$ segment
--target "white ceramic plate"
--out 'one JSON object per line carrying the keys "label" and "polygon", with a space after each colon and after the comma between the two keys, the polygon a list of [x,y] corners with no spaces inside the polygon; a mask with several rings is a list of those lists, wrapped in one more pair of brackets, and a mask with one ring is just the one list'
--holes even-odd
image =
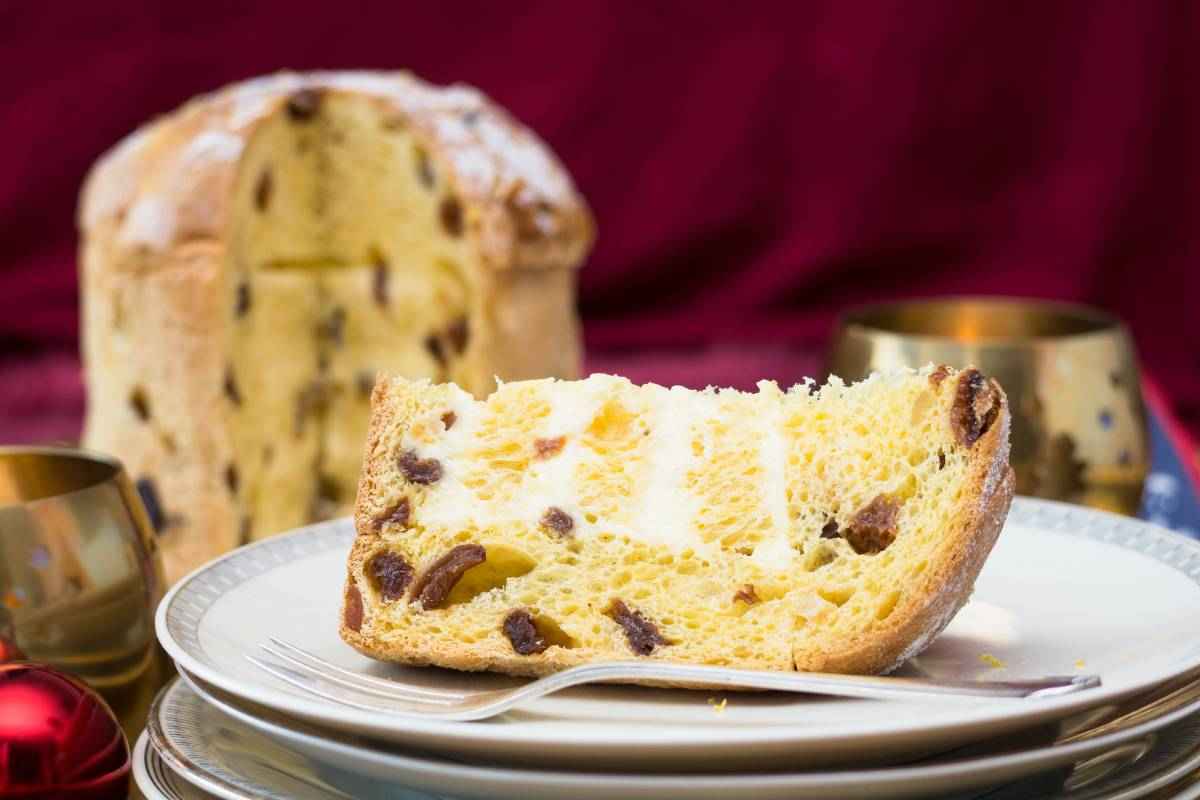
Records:
{"label": "white ceramic plate", "polygon": [[341,642],[337,630],[345,557],[353,535],[348,519],[324,523],[237,550],[192,573],[171,591],[157,610],[157,631],[162,644],[183,669],[235,696],[334,729],[475,760],[591,769],[715,771],[770,767],[791,769],[850,762],[860,765],[923,755],[1063,717],[1156,685],[1200,665],[1200,543],[1136,520],[1059,503],[1018,498],[969,604],[926,652],[901,669],[905,673],[949,678],[1030,677],[1084,670],[1102,675],[1103,688],[1046,700],[958,698],[899,701],[863,701],[775,694],[733,695],[719,712],[705,692],[605,686],[568,690],[486,722],[458,723],[367,712],[307,696],[259,671],[244,658],[269,636],[277,636],[354,670],[429,686],[485,688],[514,684],[508,677],[398,667],[366,659]]}
{"label": "white ceramic plate", "polygon": [[[338,789],[288,780],[289,776],[276,772],[286,761],[286,754],[269,743],[263,743],[264,753],[253,752],[234,759],[236,767],[246,770],[246,776],[229,774],[222,764],[220,747],[206,749],[198,755],[201,765],[181,760],[178,751],[172,750],[169,763],[152,744],[148,732],[143,732],[136,742],[133,753],[133,773],[134,781],[145,800],[261,800],[269,797],[296,800],[300,798],[327,798],[331,800],[356,800]],[[391,800],[443,800],[432,795],[387,787],[384,796]]]}
{"label": "white ceramic plate", "polygon": [[136,741],[132,754],[132,773],[135,784],[140,791],[144,800],[210,800],[214,796],[191,785],[177,776],[162,760],[150,744],[147,734],[143,732]]}
{"label": "white ceramic plate", "polygon": [[[240,705],[218,690],[203,689],[199,694],[182,681],[165,690],[151,713],[150,736],[163,755],[185,778],[228,800],[293,798],[315,796],[338,798],[427,800],[427,791],[444,797],[537,800],[601,800],[724,798],[842,798],[904,798],[951,792],[961,800],[983,794],[991,800],[1037,797],[1050,798],[1140,797],[1200,767],[1200,725],[1195,687],[1187,692],[1188,701],[1147,720],[1091,740],[978,757],[882,769],[770,774],[756,773],[712,776],[561,772],[474,766],[447,760],[375,750],[348,736],[330,738],[319,729],[291,722],[271,710]],[[984,788],[1037,774],[998,790]]]}

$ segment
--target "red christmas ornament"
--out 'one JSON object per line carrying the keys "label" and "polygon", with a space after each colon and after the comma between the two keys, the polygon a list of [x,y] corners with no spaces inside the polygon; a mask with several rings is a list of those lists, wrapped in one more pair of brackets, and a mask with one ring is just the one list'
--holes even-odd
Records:
{"label": "red christmas ornament", "polygon": [[79,681],[43,664],[0,664],[0,799],[12,800],[123,800],[129,793],[130,756],[127,742],[115,716],[99,695]]}

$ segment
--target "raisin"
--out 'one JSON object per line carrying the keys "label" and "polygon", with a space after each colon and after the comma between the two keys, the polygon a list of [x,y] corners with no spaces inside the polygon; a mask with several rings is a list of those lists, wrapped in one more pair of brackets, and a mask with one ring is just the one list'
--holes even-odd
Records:
{"label": "raisin", "polygon": [[435,459],[420,459],[413,450],[403,450],[397,458],[397,464],[407,480],[420,485],[430,485],[440,480],[443,475],[442,465]]}
{"label": "raisin", "polygon": [[409,522],[411,510],[409,498],[405,497],[399,500],[395,505],[376,518],[374,522],[374,527],[377,532],[381,531],[385,525],[392,524],[396,524],[403,528],[407,528]]}
{"label": "raisin", "polygon": [[223,385],[224,393],[233,405],[237,406],[241,406],[242,402],[242,397],[232,368],[231,366],[226,368]]}
{"label": "raisin", "polygon": [[339,484],[334,478],[324,473],[319,473],[317,480],[317,496],[323,500],[328,501],[333,504],[340,504],[342,492]]}
{"label": "raisin", "polygon": [[424,346],[438,365],[444,367],[448,363],[442,343],[439,337],[434,334],[429,334],[424,341]]}
{"label": "raisin", "polygon": [[367,564],[367,571],[378,589],[382,598],[386,602],[392,602],[402,597],[413,578],[413,568],[401,555],[385,550],[374,555]]}
{"label": "raisin", "polygon": [[331,383],[324,379],[315,379],[299,392],[296,399],[296,411],[294,423],[294,433],[297,438],[304,434],[308,417],[326,411],[335,388]]}
{"label": "raisin", "polygon": [[388,294],[390,275],[389,265],[386,262],[380,261],[374,265],[372,283],[372,293],[375,303],[382,308],[388,306]]}
{"label": "raisin", "polygon": [[431,162],[426,151],[421,148],[414,149],[414,156],[416,164],[416,171],[418,179],[422,185],[427,189],[433,189],[436,183],[436,176]]}
{"label": "raisin", "polygon": [[944,451],[941,449],[939,449],[938,454],[938,467],[939,471],[945,467],[946,461],[946,457]]}
{"label": "raisin", "polygon": [[825,539],[838,538],[840,535],[839,527],[835,520],[831,519],[821,528],[820,538]]}
{"label": "raisin", "polygon": [[363,620],[363,607],[361,593],[355,584],[351,580],[346,587],[343,617],[345,627],[357,633],[361,628]]}
{"label": "raisin", "polygon": [[761,601],[755,590],[754,584],[745,584],[736,592],[733,598],[735,602],[740,601],[748,605],[752,605]]}
{"label": "raisin", "polygon": [[224,477],[225,483],[229,491],[235,495],[239,492],[240,478],[236,464],[230,463],[226,468],[224,472]]}
{"label": "raisin", "polygon": [[541,459],[547,459],[560,453],[565,445],[565,436],[559,436],[551,438],[537,438],[534,442],[534,446],[536,458]]}
{"label": "raisin", "polygon": [[314,88],[306,88],[294,92],[288,99],[286,103],[286,110],[289,117],[292,121],[303,122],[313,119],[319,108],[321,100],[321,91]]}
{"label": "raisin", "polygon": [[539,201],[531,207],[522,207],[509,204],[514,212],[518,240],[532,242],[545,238],[547,225],[553,225],[554,206],[544,201]]}
{"label": "raisin", "polygon": [[949,376],[950,368],[945,365],[939,365],[929,374],[929,381],[934,388],[938,388],[945,378]]}
{"label": "raisin", "polygon": [[572,517],[560,508],[551,506],[546,511],[539,520],[540,525],[551,530],[560,537],[571,537],[574,526],[574,522]]}
{"label": "raisin", "polygon": [[877,496],[869,503],[855,514],[844,533],[844,537],[857,554],[876,554],[886,549],[895,539],[898,532],[897,519],[899,504],[895,499],[882,494]]}
{"label": "raisin", "polygon": [[503,631],[510,642],[515,652],[521,655],[528,655],[539,654],[545,651],[549,645],[547,641],[537,630],[534,618],[530,612],[524,609],[515,609],[506,616],[503,623]]}
{"label": "raisin", "polygon": [[629,646],[634,653],[643,656],[649,655],[659,646],[664,646],[670,644],[660,633],[654,623],[647,619],[639,611],[631,610],[622,600],[613,598],[604,613],[624,629]]}
{"label": "raisin", "polygon": [[155,482],[149,477],[141,477],[136,480],[135,487],[147,514],[150,523],[155,533],[160,533],[168,527],[168,521],[162,506]]}
{"label": "raisin", "polygon": [[250,311],[252,303],[251,291],[248,283],[243,282],[237,285],[234,309],[234,314],[235,318],[242,318]]}
{"label": "raisin", "polygon": [[465,352],[469,338],[469,332],[468,321],[465,316],[461,316],[454,321],[447,329],[446,334],[447,338],[455,352],[460,355]]}
{"label": "raisin", "polygon": [[969,448],[988,431],[999,414],[1001,402],[999,389],[993,380],[987,379],[977,369],[971,369],[962,373],[958,379],[955,399],[951,411],[951,421],[952,427],[959,441]]}
{"label": "raisin", "polygon": [[476,544],[463,544],[455,547],[441,557],[424,571],[411,588],[411,597],[425,609],[435,608],[443,602],[457,582],[468,569],[486,561],[486,551],[483,546]]}
{"label": "raisin", "polygon": [[457,238],[461,236],[463,231],[463,212],[461,204],[454,196],[446,196],[442,201],[439,208],[439,216],[442,226],[446,233],[452,237]]}
{"label": "raisin", "polygon": [[136,416],[142,421],[145,422],[149,420],[151,415],[148,399],[144,391],[141,387],[135,387],[131,393],[129,399],[129,403]]}
{"label": "raisin", "polygon": [[344,340],[344,332],[346,317],[346,311],[341,307],[335,307],[330,313],[318,326],[318,335],[331,342],[337,347],[341,347]]}
{"label": "raisin", "polygon": [[453,427],[457,420],[457,416],[454,411],[447,411],[441,415],[441,420],[444,426],[447,431]]}
{"label": "raisin", "polygon": [[239,545],[244,545],[250,542],[253,523],[252,517],[248,516],[242,516],[239,529]]}
{"label": "raisin", "polygon": [[273,190],[273,179],[271,170],[267,167],[260,175],[255,185],[254,194],[254,203],[256,208],[261,212],[265,212],[269,207]]}
{"label": "raisin", "polygon": [[369,371],[359,371],[356,377],[356,388],[360,399],[365,400],[369,400],[374,387],[375,377],[373,373]]}

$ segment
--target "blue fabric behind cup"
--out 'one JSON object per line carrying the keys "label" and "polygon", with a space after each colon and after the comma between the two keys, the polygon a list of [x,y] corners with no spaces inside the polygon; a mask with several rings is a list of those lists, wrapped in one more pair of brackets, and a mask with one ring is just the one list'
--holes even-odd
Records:
{"label": "blue fabric behind cup", "polygon": [[1151,470],[1147,477],[1139,516],[1148,521],[1180,532],[1192,538],[1200,539],[1200,492],[1192,483],[1184,461],[1184,455],[1177,452],[1158,414],[1149,409],[1148,417],[1151,440]]}

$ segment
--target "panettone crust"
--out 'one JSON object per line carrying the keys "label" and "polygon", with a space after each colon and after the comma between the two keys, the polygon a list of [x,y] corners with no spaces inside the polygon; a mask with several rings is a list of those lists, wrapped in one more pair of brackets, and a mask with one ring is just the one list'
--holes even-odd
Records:
{"label": "panettone crust", "polygon": [[[77,222],[85,237],[96,234],[113,236],[116,251],[103,265],[110,269],[153,269],[162,262],[150,255],[196,239],[222,240],[231,221],[231,190],[241,153],[257,126],[284,107],[299,92],[345,93],[371,99],[383,113],[403,120],[434,156],[451,167],[449,175],[476,225],[468,229],[487,265],[493,269],[570,268],[579,266],[595,238],[591,213],[566,172],[543,142],[480,92],[468,86],[435,87],[406,72],[283,72],[232,85],[196,99],[131,133],[98,161],[85,180]],[[141,251],[143,258],[121,251]]]}

